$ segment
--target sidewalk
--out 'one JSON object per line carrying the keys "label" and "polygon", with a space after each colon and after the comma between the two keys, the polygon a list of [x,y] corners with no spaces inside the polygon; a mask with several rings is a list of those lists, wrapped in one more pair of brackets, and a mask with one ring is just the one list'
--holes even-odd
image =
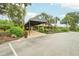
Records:
{"label": "sidewalk", "polygon": [[31,30],[30,33],[29,33],[27,38],[39,37],[40,36],[46,35],[46,34],[35,31]]}

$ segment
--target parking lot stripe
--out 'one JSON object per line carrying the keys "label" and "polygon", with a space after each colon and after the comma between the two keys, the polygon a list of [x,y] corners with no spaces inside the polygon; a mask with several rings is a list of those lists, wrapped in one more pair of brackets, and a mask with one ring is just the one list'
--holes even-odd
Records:
{"label": "parking lot stripe", "polygon": [[18,56],[16,52],[11,43],[8,43],[9,46],[15,56]]}

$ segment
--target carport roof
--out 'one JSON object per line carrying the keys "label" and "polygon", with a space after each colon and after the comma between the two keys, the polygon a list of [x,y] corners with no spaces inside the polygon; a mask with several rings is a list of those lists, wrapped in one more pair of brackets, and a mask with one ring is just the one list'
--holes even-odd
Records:
{"label": "carport roof", "polygon": [[46,22],[48,21],[43,18],[39,17],[34,17],[28,20],[30,21],[41,22]]}
{"label": "carport roof", "polygon": [[29,22],[30,24],[30,26],[39,25],[37,24],[47,23],[47,19],[46,21],[45,19],[40,17],[41,16],[36,16],[30,19],[29,20],[29,21],[24,25],[29,26]]}

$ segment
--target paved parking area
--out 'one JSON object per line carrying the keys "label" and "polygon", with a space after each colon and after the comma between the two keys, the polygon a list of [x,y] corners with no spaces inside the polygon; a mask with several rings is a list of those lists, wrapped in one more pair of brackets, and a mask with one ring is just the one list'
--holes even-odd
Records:
{"label": "paved parking area", "polygon": [[[67,33],[62,33],[50,34],[38,37],[34,38],[27,38],[29,39],[22,38],[19,40],[13,41],[8,43],[11,43],[17,54],[17,55],[22,56],[79,56],[79,32],[65,32]],[[7,43],[0,45],[0,55],[6,55],[7,56],[14,55],[11,50]]]}

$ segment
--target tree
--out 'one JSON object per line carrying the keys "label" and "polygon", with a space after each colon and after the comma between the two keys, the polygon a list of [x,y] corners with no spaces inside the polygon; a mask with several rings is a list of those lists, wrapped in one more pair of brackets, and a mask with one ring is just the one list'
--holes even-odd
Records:
{"label": "tree", "polygon": [[21,25],[19,24],[23,22],[21,21],[23,21],[26,14],[26,6],[30,5],[30,3],[1,3],[0,6],[0,14],[3,15],[3,14],[8,16],[10,20],[11,19],[14,23],[16,25]]}
{"label": "tree", "polygon": [[25,6],[23,7],[21,7],[25,4],[19,4],[21,3],[17,4],[8,4],[7,13],[8,16],[13,22],[16,26],[21,26],[21,28],[24,24],[23,25],[24,21],[24,20],[26,12]]}
{"label": "tree", "polygon": [[46,13],[41,13],[40,16],[47,21],[48,26],[50,27],[51,25],[54,21],[53,16],[49,15]]}
{"label": "tree", "polygon": [[24,25],[25,25],[24,22],[25,24],[24,18],[25,20],[26,12],[26,8],[29,4],[30,6],[30,3],[22,3],[24,4],[20,3],[19,4],[9,5],[8,12],[9,10],[8,15],[11,19],[12,19],[15,24],[21,26],[24,30],[24,36],[27,37],[27,32]]}
{"label": "tree", "polygon": [[0,15],[2,15],[6,14],[6,10],[7,4],[5,3],[0,3]]}
{"label": "tree", "polygon": [[69,29],[72,30],[76,31],[74,30],[76,30],[79,19],[79,13],[77,12],[69,12],[71,13],[67,13],[65,17],[62,19],[67,23],[65,24],[69,25]]}
{"label": "tree", "polygon": [[5,3],[7,4],[3,3],[5,4],[0,4],[0,11],[1,9],[0,14],[4,14],[8,16],[10,20],[13,20],[11,21],[15,24],[14,25],[22,27],[24,30],[25,31],[24,25],[24,21],[26,13],[26,8],[29,4],[30,6],[30,3]]}
{"label": "tree", "polygon": [[58,17],[54,17],[54,22],[56,28],[57,24],[57,23],[60,19]]}
{"label": "tree", "polygon": [[54,23],[54,19],[53,16],[50,15],[46,13],[42,13],[38,16],[41,16],[43,20],[44,18],[47,22],[48,28],[49,31],[47,32],[51,32],[52,28],[54,29],[52,25]]}

